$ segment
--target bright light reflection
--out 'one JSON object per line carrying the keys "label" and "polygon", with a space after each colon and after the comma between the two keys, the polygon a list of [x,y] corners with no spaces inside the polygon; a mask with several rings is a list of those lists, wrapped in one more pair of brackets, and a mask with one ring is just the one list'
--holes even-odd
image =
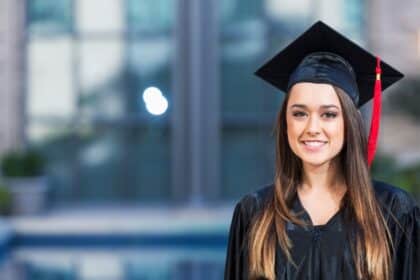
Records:
{"label": "bright light reflection", "polygon": [[168,102],[167,100],[163,95],[159,88],[153,87],[149,87],[144,90],[143,95],[143,100],[145,103],[147,111],[153,115],[160,115],[166,112],[166,111],[168,107]]}

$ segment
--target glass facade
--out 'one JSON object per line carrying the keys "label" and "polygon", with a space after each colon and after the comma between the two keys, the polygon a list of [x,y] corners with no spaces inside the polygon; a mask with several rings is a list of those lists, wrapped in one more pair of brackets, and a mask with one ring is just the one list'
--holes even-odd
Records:
{"label": "glass facade", "polygon": [[[54,199],[57,203],[86,201],[159,202],[172,201],[176,196],[188,201],[189,193],[201,194],[201,200],[207,200],[206,195],[214,190],[216,200],[234,200],[245,193],[272,181],[274,164],[274,141],[271,133],[276,115],[283,98],[275,89],[261,81],[252,74],[258,67],[317,19],[322,19],[349,36],[363,42],[363,1],[301,0],[286,4],[274,0],[256,1],[227,0],[205,3],[186,0],[158,0],[154,1],[118,0],[53,0],[38,1],[27,1],[27,99],[26,103],[27,123],[26,130],[28,142],[44,150],[49,160],[48,171]],[[157,87],[170,105],[163,115],[154,115],[144,97],[143,92],[149,87]],[[218,171],[209,176],[213,183],[201,187],[200,180],[194,180],[197,172],[205,182],[209,164],[206,157],[194,158],[197,152],[219,155],[211,158]],[[214,103],[204,95],[194,91],[214,86],[211,81],[217,81],[217,91],[208,93],[217,95],[219,102]],[[196,143],[217,136],[218,149]],[[208,53],[217,53],[217,59],[208,61],[211,65],[200,65]],[[196,85],[190,69],[205,69],[197,76],[202,80]],[[330,15],[325,10],[332,4],[338,13]],[[216,38],[209,35],[210,26],[217,27]],[[215,127],[201,136],[206,127]],[[215,126],[207,126],[209,122],[216,122]],[[212,67],[217,70],[205,72]]]}
{"label": "glass facade", "polygon": [[[151,86],[158,87],[164,96],[171,101],[171,61],[173,45],[172,34],[174,19],[171,0],[161,1],[102,1],[28,1],[28,19],[27,60],[28,69],[27,106],[27,138],[30,143],[42,149],[48,158],[48,172],[54,200],[58,202],[158,201],[167,200],[170,195],[170,150],[171,132],[169,120],[170,110],[159,116],[149,114],[142,97],[144,90]],[[100,5],[101,13],[97,12]]]}

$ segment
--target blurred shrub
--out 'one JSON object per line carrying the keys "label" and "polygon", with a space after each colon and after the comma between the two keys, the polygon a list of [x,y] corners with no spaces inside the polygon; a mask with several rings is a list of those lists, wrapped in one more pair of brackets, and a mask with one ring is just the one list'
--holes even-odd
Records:
{"label": "blurred shrub", "polygon": [[34,150],[26,150],[22,151],[10,151],[5,154],[1,160],[1,169],[3,177],[33,177],[42,175],[44,172],[45,161],[42,155]]}
{"label": "blurred shrub", "polygon": [[410,166],[404,167],[400,167],[396,164],[396,160],[390,156],[382,155],[377,155],[373,163],[371,171],[374,178],[397,186],[404,189],[418,197],[420,197],[420,162],[416,164]]}
{"label": "blurred shrub", "polygon": [[11,213],[12,201],[12,196],[9,190],[5,186],[1,185],[0,186],[0,215],[8,215]]}

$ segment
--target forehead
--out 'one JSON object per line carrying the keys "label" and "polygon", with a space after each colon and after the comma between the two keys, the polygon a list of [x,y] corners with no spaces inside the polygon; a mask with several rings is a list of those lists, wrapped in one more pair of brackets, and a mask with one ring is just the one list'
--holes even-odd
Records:
{"label": "forehead", "polygon": [[316,83],[302,82],[294,85],[291,89],[289,98],[288,102],[288,106],[295,104],[302,104],[308,107],[312,107],[317,108],[324,105],[334,105],[341,109],[340,101],[334,89],[330,84]]}

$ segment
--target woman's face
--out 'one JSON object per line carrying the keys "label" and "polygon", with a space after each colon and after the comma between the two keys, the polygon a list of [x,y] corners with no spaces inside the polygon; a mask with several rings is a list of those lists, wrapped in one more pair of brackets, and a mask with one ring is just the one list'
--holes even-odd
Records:
{"label": "woman's face", "polygon": [[333,87],[329,84],[309,83],[304,82],[296,84],[292,87],[288,101],[286,114],[288,142],[293,152],[306,164],[317,166],[327,163],[338,155],[342,148],[344,143],[344,123],[342,111],[339,99]]}

